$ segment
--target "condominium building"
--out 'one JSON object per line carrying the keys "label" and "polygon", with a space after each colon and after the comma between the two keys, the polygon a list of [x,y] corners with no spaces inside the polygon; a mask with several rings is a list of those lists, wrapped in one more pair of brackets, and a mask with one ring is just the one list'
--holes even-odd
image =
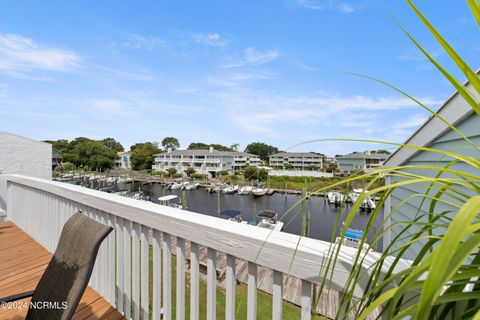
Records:
{"label": "condominium building", "polygon": [[343,156],[337,157],[337,162],[340,172],[352,172],[362,170],[371,170],[382,165],[385,161],[388,158],[389,154],[383,153],[371,153],[369,151],[365,152],[356,152]]}
{"label": "condominium building", "polygon": [[131,168],[131,164],[130,160],[131,152],[129,151],[127,152],[117,152],[117,156],[114,162],[114,168],[117,169],[121,169],[130,170]]}
{"label": "condominium building", "polygon": [[258,156],[248,153],[242,152],[220,151],[215,150],[212,146],[208,149],[202,150],[170,150],[166,152],[155,155],[154,163],[151,169],[158,170],[166,170],[170,168],[175,168],[179,173],[190,167],[194,168],[197,173],[205,174],[210,173],[216,173],[222,171],[227,171],[232,174],[234,170],[241,170],[248,166],[257,166],[261,164],[261,160]]}
{"label": "condominium building", "polygon": [[287,164],[292,166],[296,170],[310,170],[314,166],[319,169],[323,166],[323,155],[311,152],[296,152],[298,153],[290,152],[282,152],[284,153],[279,153],[269,156],[269,163],[271,167],[284,169]]}

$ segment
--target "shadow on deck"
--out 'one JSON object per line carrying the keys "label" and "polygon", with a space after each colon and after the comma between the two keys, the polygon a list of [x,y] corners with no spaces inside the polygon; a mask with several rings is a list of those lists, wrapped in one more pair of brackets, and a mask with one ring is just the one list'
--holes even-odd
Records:
{"label": "shadow on deck", "polygon": [[[10,222],[2,222],[0,226],[0,297],[4,297],[22,292],[34,290],[40,278],[53,255],[50,253],[14,224]],[[113,320],[124,319],[122,315],[93,289],[88,286],[72,319],[87,319],[92,320],[96,319],[109,320]],[[26,306],[17,308],[0,308],[0,320],[7,319],[19,320],[24,319],[28,310]],[[31,299],[23,299],[18,302],[27,302]],[[21,306],[26,305],[18,303],[17,305]]]}

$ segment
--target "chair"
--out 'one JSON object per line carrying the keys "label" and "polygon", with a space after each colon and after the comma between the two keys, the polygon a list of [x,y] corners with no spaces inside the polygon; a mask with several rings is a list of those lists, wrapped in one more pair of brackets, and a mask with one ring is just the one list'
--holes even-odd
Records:
{"label": "chair", "polygon": [[94,265],[95,260],[101,243],[113,229],[87,217],[78,211],[68,220],[64,226],[55,252],[53,256],[34,291],[27,292],[4,298],[0,298],[0,302],[9,302],[30,297],[33,304],[48,303],[50,307],[46,308],[33,308],[31,304],[26,317],[27,320],[45,319],[54,320],[64,320],[71,319],[88,284]]}

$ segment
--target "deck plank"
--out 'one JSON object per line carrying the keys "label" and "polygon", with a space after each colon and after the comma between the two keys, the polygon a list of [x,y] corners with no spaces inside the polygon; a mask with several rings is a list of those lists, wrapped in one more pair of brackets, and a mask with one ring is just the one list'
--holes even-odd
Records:
{"label": "deck plank", "polygon": [[[0,224],[0,251],[2,258],[0,261],[0,297],[4,297],[18,293],[34,290],[40,278],[48,264],[52,256],[49,252],[11,222],[7,221]],[[88,287],[85,292],[74,315],[73,319],[77,320],[90,319],[119,320],[124,319],[123,316],[92,288]],[[27,308],[22,308],[18,309],[0,309],[0,320],[9,319],[17,320],[24,319],[27,312]],[[23,299],[22,302],[27,302],[31,299]]]}

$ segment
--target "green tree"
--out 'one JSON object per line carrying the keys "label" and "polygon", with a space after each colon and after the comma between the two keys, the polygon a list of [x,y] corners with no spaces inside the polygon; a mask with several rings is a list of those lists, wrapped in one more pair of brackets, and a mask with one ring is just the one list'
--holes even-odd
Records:
{"label": "green tree", "polygon": [[167,171],[170,176],[174,176],[177,172],[178,171],[174,168],[168,168]]}
{"label": "green tree", "polygon": [[289,163],[285,163],[287,164],[284,164],[284,168],[287,170],[292,170],[293,169],[293,165]]}
{"label": "green tree", "polygon": [[130,157],[133,170],[140,170],[151,169],[154,161],[154,155],[161,152],[156,143],[148,142],[143,143],[138,143],[131,146],[131,157]]}
{"label": "green tree", "polygon": [[109,148],[114,151],[116,152],[120,152],[124,151],[124,148],[121,143],[115,140],[114,138],[109,137],[102,140],[100,141],[104,144]]}
{"label": "green tree", "polygon": [[185,171],[188,176],[191,177],[193,173],[194,174],[195,173],[195,169],[192,167],[188,167]]}
{"label": "green tree", "polygon": [[316,171],[319,169],[318,166],[312,164],[311,163],[308,167],[309,170]]}
{"label": "green tree", "polygon": [[279,152],[278,148],[264,143],[258,142],[253,142],[255,143],[251,143],[245,148],[245,152],[246,152],[257,155],[264,161],[268,161],[268,156]]}
{"label": "green tree", "polygon": [[177,138],[173,137],[165,137],[162,141],[162,146],[166,149],[170,148],[171,150],[175,150],[179,148],[180,146],[179,140]]}
{"label": "green tree", "polygon": [[187,149],[192,150],[204,150],[210,148],[208,147],[213,147],[215,150],[220,151],[233,151],[230,147],[224,146],[220,144],[207,144],[199,142],[193,142],[195,143],[190,143]]}
{"label": "green tree", "polygon": [[59,139],[61,140],[44,140],[44,142],[52,144],[52,148],[59,150],[62,154],[65,152],[66,152],[71,148],[70,143],[68,140],[64,139]]}
{"label": "green tree", "polygon": [[230,147],[231,150],[236,152],[237,151],[238,151],[239,144],[237,143],[233,143]]}
{"label": "green tree", "polygon": [[268,175],[268,171],[262,168],[260,169],[256,167],[252,166],[248,166],[245,168],[244,175],[245,179],[252,180],[258,180],[263,181],[267,180]]}
{"label": "green tree", "polygon": [[62,152],[63,161],[71,163],[80,168],[88,168],[94,170],[102,170],[113,167],[113,163],[116,156],[116,152],[112,150],[100,141],[92,140],[85,137],[78,137],[70,142],[68,149]]}
{"label": "green tree", "polygon": [[193,142],[195,143],[190,143],[187,149],[192,150],[199,150],[208,149],[209,147],[210,146],[204,143],[198,142]]}

